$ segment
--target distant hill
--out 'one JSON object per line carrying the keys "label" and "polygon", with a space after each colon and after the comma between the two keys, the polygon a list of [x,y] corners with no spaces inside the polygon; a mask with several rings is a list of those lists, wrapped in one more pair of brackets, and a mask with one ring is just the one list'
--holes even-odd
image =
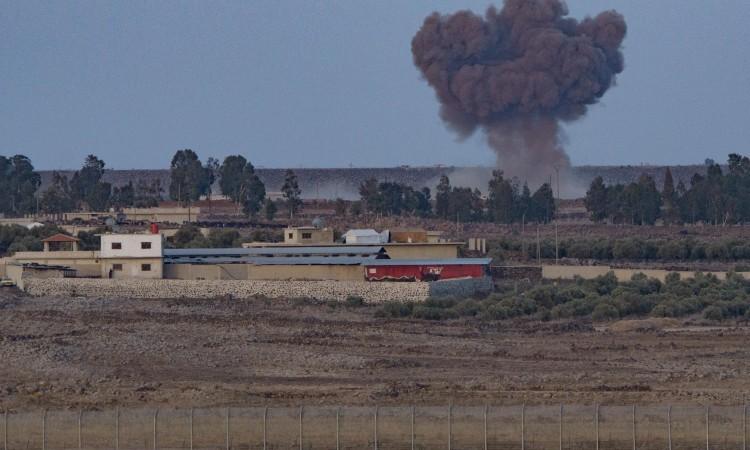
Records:
{"label": "distant hill", "polygon": [[[442,166],[419,167],[401,166],[386,168],[306,168],[292,169],[296,172],[304,198],[320,198],[331,199],[339,197],[347,199],[358,199],[358,187],[364,180],[373,177],[381,181],[385,180],[403,182],[417,188],[425,186],[433,188],[442,174],[448,175],[454,185],[477,187],[481,190],[485,189],[493,169],[486,167],[464,167]],[[575,180],[562,180],[562,183],[574,187],[562,188],[564,197],[581,197],[592,180],[597,176],[602,176],[607,184],[626,183],[636,180],[641,174],[645,173],[655,178],[658,188],[662,185],[665,166],[580,166],[572,168]],[[105,180],[116,186],[124,185],[129,181],[145,180],[147,183],[159,178],[166,191],[169,184],[169,171],[164,169],[144,170],[115,170],[105,171]],[[257,172],[269,192],[280,191],[283,183],[285,169],[257,168]],[[704,165],[670,166],[676,185],[680,180],[689,187],[690,178],[696,173],[705,174],[706,169]],[[51,181],[52,171],[41,171],[43,188]],[[60,171],[70,178],[74,171]]]}

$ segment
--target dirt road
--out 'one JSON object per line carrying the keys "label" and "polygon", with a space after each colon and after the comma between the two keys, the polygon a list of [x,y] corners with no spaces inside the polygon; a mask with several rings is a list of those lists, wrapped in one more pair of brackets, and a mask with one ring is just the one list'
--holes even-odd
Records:
{"label": "dirt road", "polygon": [[290,301],[248,300],[179,300],[150,301],[123,299],[31,298],[0,290],[0,408],[14,409],[158,405],[183,406],[248,405],[423,404],[463,404],[574,403],[689,403],[738,404],[750,389],[750,328],[692,329],[674,323],[672,329],[616,324],[615,331],[597,330],[585,322],[501,322],[459,321],[437,322],[375,318],[371,307],[350,308]]}

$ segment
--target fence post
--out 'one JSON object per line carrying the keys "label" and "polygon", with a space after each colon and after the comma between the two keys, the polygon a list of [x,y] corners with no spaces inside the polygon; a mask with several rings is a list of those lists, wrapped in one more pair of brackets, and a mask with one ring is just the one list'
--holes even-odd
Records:
{"label": "fence post", "polygon": [[156,450],[158,449],[157,431],[158,417],[159,409],[157,408],[154,413],[153,420],[153,449]]}
{"label": "fence post", "polygon": [[226,439],[225,437],[226,450],[230,450],[230,409],[228,406],[226,409]]}
{"label": "fence post", "polygon": [[264,407],[263,420],[263,450],[267,450],[267,425],[268,407]]}
{"label": "fence post", "polygon": [[488,450],[488,432],[487,425],[488,411],[488,407],[486,404],[484,408],[483,419],[483,428],[484,446],[484,450]]}
{"label": "fence post", "polygon": [[[745,403],[743,410],[743,450],[747,450],[747,406]],[[6,417],[6,425],[7,423],[7,415]]]}
{"label": "fence post", "polygon": [[47,409],[44,409],[42,419],[42,450],[46,450],[46,425]]}
{"label": "fence post", "polygon": [[190,411],[189,426],[189,446],[190,450],[193,450],[194,428],[194,408],[191,407]]}
{"label": "fence post", "polygon": [[521,450],[525,450],[525,413],[526,405],[525,402],[522,406],[521,415]]}
{"label": "fence post", "polygon": [[340,450],[340,407],[337,407],[336,412],[336,450]]}
{"label": "fence post", "polygon": [[79,450],[83,449],[82,448],[82,419],[83,411],[79,409],[78,422],[78,446]]}
{"label": "fence post", "polygon": [[116,407],[115,416],[115,450],[119,450],[119,425],[120,413],[119,406]]}
{"label": "fence post", "polygon": [[4,450],[8,450],[8,413],[7,408],[4,412]]}
{"label": "fence post", "polygon": [[596,450],[599,450],[600,446],[600,434],[599,430],[600,412],[599,410],[600,406],[599,404],[596,404],[595,411],[595,423],[596,445]]}
{"label": "fence post", "polygon": [[706,450],[710,450],[710,438],[709,440],[710,432],[710,405],[709,407],[707,404],[705,413],[706,415]]}
{"label": "fence post", "polygon": [[375,406],[374,417],[374,450],[378,450],[378,414],[379,410],[378,406]]}
{"label": "fence post", "polygon": [[411,450],[415,450],[415,406],[412,406],[411,411]]}
{"label": "fence post", "polygon": [[448,410],[448,450],[452,450],[452,403],[449,403]]}
{"label": "fence post", "polygon": [[563,450],[563,406],[564,405],[560,404],[559,409],[559,450]]}
{"label": "fence post", "polygon": [[673,406],[669,405],[667,410],[667,414],[668,436],[668,450],[672,450],[672,438],[671,419],[671,415],[672,407]]}
{"label": "fence post", "polygon": [[299,450],[303,450],[303,414],[304,410],[302,405],[299,410]]}
{"label": "fence post", "polygon": [[633,450],[636,450],[637,446],[636,417],[636,405],[632,405],[632,440]]}

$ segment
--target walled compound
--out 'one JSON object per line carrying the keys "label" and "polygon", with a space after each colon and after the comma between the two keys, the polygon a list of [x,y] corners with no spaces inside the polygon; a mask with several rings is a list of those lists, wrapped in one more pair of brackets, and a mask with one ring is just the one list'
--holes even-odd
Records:
{"label": "walled compound", "polygon": [[144,279],[132,280],[81,278],[37,278],[25,280],[24,291],[33,296],[43,296],[122,297],[152,299],[175,298],[210,298],[221,297],[244,298],[260,297],[279,298],[310,298],[318,300],[333,300],[342,301],[350,297],[361,297],[366,303],[382,303],[388,301],[421,302],[432,296],[467,296],[479,292],[489,292],[492,288],[492,280],[488,277],[424,282],[386,282],[346,281],[207,280]]}

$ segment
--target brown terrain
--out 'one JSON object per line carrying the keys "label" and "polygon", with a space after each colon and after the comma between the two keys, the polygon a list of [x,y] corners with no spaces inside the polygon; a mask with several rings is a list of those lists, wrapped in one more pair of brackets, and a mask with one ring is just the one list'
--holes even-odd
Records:
{"label": "brown terrain", "polygon": [[0,409],[20,410],[157,406],[169,407],[323,405],[463,405],[574,404],[741,404],[750,389],[750,327],[697,328],[688,322],[648,320],[615,322],[602,327],[586,322],[486,322],[471,320],[437,322],[375,318],[375,306],[349,307],[290,300],[238,299],[148,301],[117,298],[32,298],[7,289],[0,292]]}

